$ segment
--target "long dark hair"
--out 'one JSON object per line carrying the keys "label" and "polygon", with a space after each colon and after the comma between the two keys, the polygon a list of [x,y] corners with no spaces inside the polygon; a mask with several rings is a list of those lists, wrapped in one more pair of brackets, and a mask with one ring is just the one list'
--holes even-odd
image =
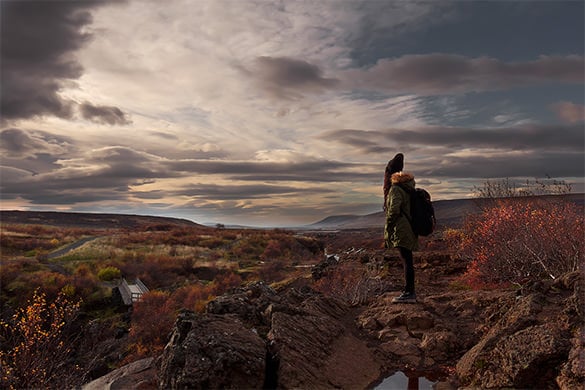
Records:
{"label": "long dark hair", "polygon": [[383,189],[384,199],[383,210],[386,211],[387,207],[387,198],[391,185],[391,176],[392,174],[390,170],[388,165],[385,170],[384,176],[384,180]]}

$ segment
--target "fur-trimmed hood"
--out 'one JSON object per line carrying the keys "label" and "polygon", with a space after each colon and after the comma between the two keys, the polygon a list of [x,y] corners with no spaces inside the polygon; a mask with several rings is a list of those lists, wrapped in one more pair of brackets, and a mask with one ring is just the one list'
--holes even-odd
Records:
{"label": "fur-trimmed hood", "polygon": [[405,172],[400,171],[402,172],[397,172],[391,175],[391,183],[394,184],[401,184],[406,183],[410,181],[414,181],[414,177],[412,174]]}

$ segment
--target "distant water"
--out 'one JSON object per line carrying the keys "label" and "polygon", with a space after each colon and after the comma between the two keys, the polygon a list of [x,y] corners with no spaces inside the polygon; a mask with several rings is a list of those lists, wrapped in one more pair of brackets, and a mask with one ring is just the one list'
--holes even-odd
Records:
{"label": "distant water", "polygon": [[394,374],[384,379],[381,383],[374,387],[374,390],[433,390],[436,383],[431,381],[424,377],[408,377],[402,372],[399,371]]}

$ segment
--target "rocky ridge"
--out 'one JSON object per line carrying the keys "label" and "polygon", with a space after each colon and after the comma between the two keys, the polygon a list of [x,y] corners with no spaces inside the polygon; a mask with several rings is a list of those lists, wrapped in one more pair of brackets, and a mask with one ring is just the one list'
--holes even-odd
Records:
{"label": "rocky ridge", "polygon": [[567,389],[582,388],[585,383],[583,344],[583,274],[573,273],[557,280],[538,283],[519,290],[474,291],[457,289],[455,281],[462,265],[448,255],[424,253],[416,257],[419,303],[412,305],[394,305],[389,302],[400,288],[401,266],[395,257],[376,250],[349,252],[319,267],[320,278],[344,264],[359,265],[366,276],[375,279],[377,287],[359,304],[315,291],[312,278],[299,279],[276,290],[258,281],[210,302],[205,313],[181,312],[162,356],[137,366],[137,372],[127,369],[123,374],[109,373],[110,380],[89,383],[85,388],[132,388],[226,388],[372,388],[384,377],[398,370],[428,376],[440,381],[443,389],[468,388],[554,388]]}

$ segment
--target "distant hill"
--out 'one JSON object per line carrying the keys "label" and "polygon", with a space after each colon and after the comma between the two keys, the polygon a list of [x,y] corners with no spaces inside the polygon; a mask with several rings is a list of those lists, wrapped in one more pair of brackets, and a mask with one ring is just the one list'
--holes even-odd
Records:
{"label": "distant hill", "polygon": [[[460,225],[467,215],[473,214],[480,211],[480,204],[486,200],[474,198],[468,199],[442,200],[433,202],[438,225],[439,228],[444,227],[455,227]],[[331,216],[312,224],[306,226],[305,228],[310,229],[335,230],[336,229],[355,229],[378,228],[384,225],[384,213],[382,211],[366,215],[349,215]],[[540,197],[554,200],[557,197],[563,197],[572,201],[581,206],[585,205],[585,194],[555,195],[540,196]],[[516,199],[529,199],[529,197]]]}
{"label": "distant hill", "polygon": [[71,212],[35,211],[12,211],[0,210],[0,220],[2,224],[37,224],[54,226],[99,229],[134,228],[152,225],[163,225],[198,227],[204,226],[185,219],[166,217],[134,215],[118,214],[81,213]]}

